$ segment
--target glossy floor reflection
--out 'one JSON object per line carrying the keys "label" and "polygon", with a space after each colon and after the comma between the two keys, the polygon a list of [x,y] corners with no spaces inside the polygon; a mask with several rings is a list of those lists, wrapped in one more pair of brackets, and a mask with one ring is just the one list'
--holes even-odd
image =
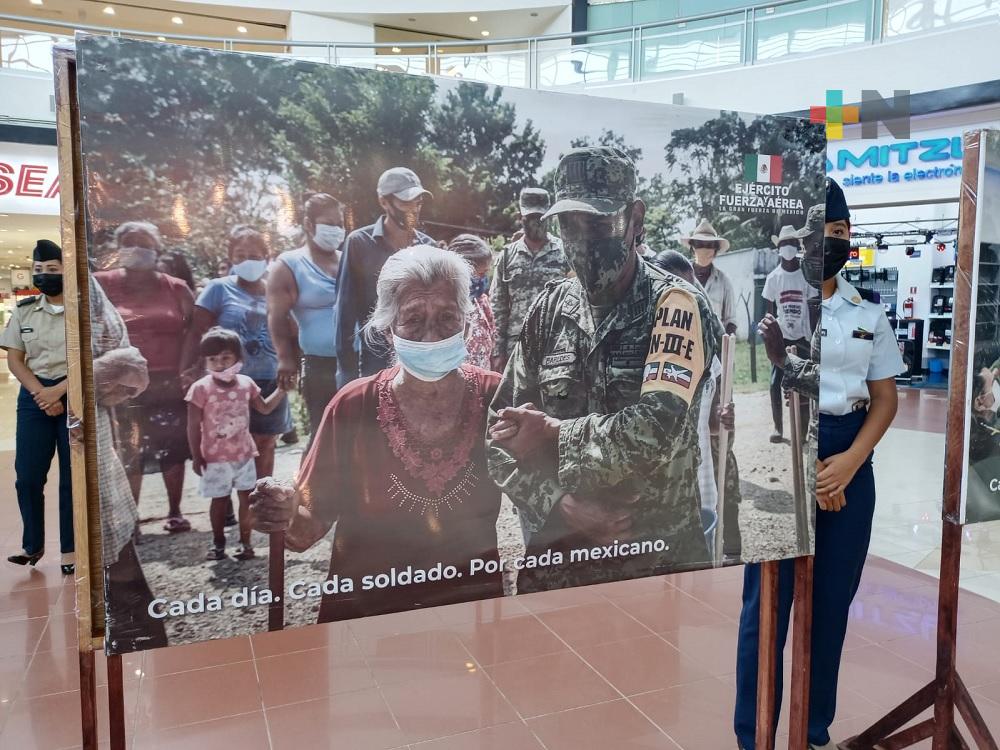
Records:
{"label": "glossy floor reflection", "polygon": [[[138,654],[125,658],[127,722],[130,748],[172,750],[229,746],[244,750],[333,748],[355,750],[731,750],[736,628],[742,584],[742,569],[724,569],[456,606]],[[880,493],[872,551],[892,560],[871,556],[852,615],[842,675],[835,740],[857,732],[932,677],[936,604],[936,561],[943,436],[934,426],[944,410],[919,396],[903,403],[900,422],[880,449],[877,462]],[[79,706],[73,588],[59,575],[55,546],[35,571],[0,565],[0,749],[50,750],[79,747]],[[996,573],[996,526],[969,527],[960,616],[959,667],[990,727],[1000,728],[1000,604],[970,590]],[[19,525],[11,491],[0,508],[0,550],[15,550]],[[13,488],[12,453],[0,453],[0,484]],[[106,712],[106,690],[102,688],[100,712]],[[98,681],[105,682],[102,658]]]}

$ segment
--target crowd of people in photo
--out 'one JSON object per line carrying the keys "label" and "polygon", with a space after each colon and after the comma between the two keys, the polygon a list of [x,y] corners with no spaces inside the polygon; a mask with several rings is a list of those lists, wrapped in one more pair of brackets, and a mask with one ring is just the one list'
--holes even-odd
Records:
{"label": "crowd of people in photo", "polygon": [[[434,540],[462,538],[453,559],[497,557],[495,526],[501,492],[487,470],[484,439],[488,408],[533,304],[549,283],[577,276],[554,229],[551,195],[540,187],[523,188],[518,199],[519,230],[497,251],[486,238],[467,232],[439,242],[421,230],[421,209],[431,196],[411,169],[396,167],[383,172],[375,189],[382,212],[372,224],[348,232],[346,204],[327,193],[309,194],[301,209],[302,244],[277,254],[262,229],[242,224],[227,230],[225,257],[217,259],[212,277],[197,278],[185,253],[168,249],[157,225],[141,220],[123,222],[95,253],[90,284],[124,325],[123,347],[144,359],[143,384],[109,405],[114,451],[137,509],[146,474],[160,474],[167,503],[163,529],[173,535],[192,529],[182,507],[188,461],[198,477],[198,493],[207,499],[213,539],[205,557],[213,562],[227,558],[226,528],[237,527],[231,556],[239,561],[254,558],[250,494],[259,479],[273,477],[277,440],[297,435],[287,394],[299,392],[309,438],[297,487],[307,486],[319,474],[337,512],[322,501],[327,530],[338,519],[333,570],[379,566],[379,539],[413,538],[411,519],[388,512],[388,507],[426,516],[428,539],[400,548],[399,560],[411,563],[439,555]],[[706,220],[678,241],[692,251],[695,263],[673,249],[657,254],[645,244],[642,224],[631,227],[628,252],[706,292],[718,320],[733,316],[733,285],[711,261],[729,245]],[[714,515],[718,428],[734,424],[733,405],[721,405],[712,383],[708,402],[697,417],[702,455],[698,482],[704,520]],[[738,475],[730,447],[732,512],[727,537],[727,558],[739,559]],[[296,520],[288,536],[288,547],[301,549],[310,529],[323,528],[319,513],[304,502],[296,509],[313,523]],[[354,399],[334,396],[355,380],[373,378],[362,411],[353,411]],[[68,565],[73,561],[68,469],[64,471],[65,514],[63,547]],[[37,563],[39,531],[29,530],[18,562]],[[62,256],[40,243],[35,272],[42,273]],[[442,519],[461,504],[461,534],[447,534]],[[371,523],[375,496],[387,503],[388,528]],[[56,375],[64,402],[65,372],[36,361],[37,376]],[[335,452],[351,441],[370,447],[352,457]],[[364,524],[347,521],[363,510],[344,506],[347,500],[363,503]],[[27,520],[37,517],[41,501],[25,502]],[[138,511],[132,509],[132,540],[139,539]],[[49,310],[56,297],[41,295]],[[617,536],[630,536],[624,521]],[[61,461],[69,457],[58,440]],[[707,549],[696,562],[709,561]]]}
{"label": "crowd of people in photo", "polygon": [[[730,245],[706,219],[676,241],[691,253],[648,248],[634,162],[618,148],[588,147],[566,153],[555,172],[555,202],[542,187],[526,187],[519,195],[520,231],[495,252],[484,237],[466,232],[440,242],[420,230],[423,202],[432,198],[415,173],[401,166],[385,171],[376,188],[382,212],[372,224],[349,232],[344,202],[323,192],[303,202],[301,246],[276,253],[269,234],[245,223],[231,227],[213,278],[197,280],[183,253],[167,251],[158,227],[144,220],[121,223],[89,279],[102,547],[109,615],[115,637],[153,648],[169,641],[136,545],[144,475],[161,474],[167,503],[164,531],[178,535],[192,529],[182,507],[189,460],[212,528],[207,561],[254,559],[254,533],[284,532],[285,549],[298,553],[330,538],[329,573],[317,614],[320,622],[499,596],[505,592],[497,524],[506,495],[524,532],[525,555],[516,566],[519,593],[698,569],[710,564],[718,496],[724,494],[724,562],[740,561],[739,476],[731,441],[724,454],[717,434],[736,427],[733,403],[722,403],[719,385],[722,336],[735,330],[733,284],[713,261]],[[814,689],[810,697],[810,748],[831,747],[828,730],[836,711],[836,682],[849,608],[859,582],[871,529],[875,491],[870,454],[896,413],[894,380],[903,364],[883,310],[839,276],[850,251],[850,216],[840,187],[828,179],[826,201],[811,207],[804,227],[784,226],[771,238],[781,259],[763,285],[769,311],[756,328],[772,363],[773,442],[782,441],[781,390],[794,389],[811,405],[805,464],[816,491],[814,622]],[[41,294],[19,301],[0,340],[18,382],[16,475],[24,548],[8,562],[35,566],[45,552],[43,492],[52,457],[59,453],[62,571],[74,571],[62,259],[58,245],[42,240],[34,250],[33,283]],[[754,747],[760,566],[746,565],[738,656],[735,728],[742,749]],[[289,394],[299,392],[310,441],[293,476],[274,476],[277,441],[295,431]],[[972,402],[978,428],[992,440],[1000,392],[996,362],[976,373]],[[779,638],[787,631],[792,575],[782,572]],[[378,573],[394,581],[404,570],[404,585],[359,585]],[[819,379],[821,338],[828,371]]]}

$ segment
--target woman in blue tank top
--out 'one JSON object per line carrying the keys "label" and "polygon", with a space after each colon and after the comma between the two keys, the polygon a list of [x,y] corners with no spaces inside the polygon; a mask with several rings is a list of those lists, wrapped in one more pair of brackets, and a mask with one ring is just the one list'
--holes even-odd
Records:
{"label": "woman in blue tank top", "polygon": [[303,227],[306,241],[302,247],[283,253],[273,265],[268,282],[268,320],[278,357],[278,380],[285,388],[294,388],[301,369],[302,379],[301,391],[309,415],[310,433],[314,434],[326,407],[336,392],[336,349],[335,345],[337,286],[338,268],[345,234],[342,204],[330,195],[322,193],[311,196],[305,203]]}

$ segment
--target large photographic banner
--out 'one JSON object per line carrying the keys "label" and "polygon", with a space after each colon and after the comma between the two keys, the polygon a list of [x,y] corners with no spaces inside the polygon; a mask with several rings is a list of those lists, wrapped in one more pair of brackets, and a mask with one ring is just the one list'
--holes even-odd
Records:
{"label": "large photographic banner", "polygon": [[967,461],[964,470],[964,490],[962,494],[962,523],[992,521],[1000,519],[1000,387],[1000,130],[980,130],[979,156],[980,164],[977,199],[975,203],[976,224],[963,229],[973,233],[973,268],[969,351],[970,363],[967,391],[970,401],[967,423],[966,450]]}
{"label": "large photographic banner", "polygon": [[[821,247],[822,226],[810,235],[806,213],[824,200],[824,130],[803,120],[509,88],[391,72],[343,67],[108,38],[77,39],[78,97],[85,176],[108,650],[116,653],[263,631],[274,606],[284,608],[284,627],[811,553],[797,520],[812,517],[813,487],[794,487],[793,452],[812,462],[815,446],[792,444],[785,395],[753,331],[771,304],[789,344],[807,348],[816,316],[816,294],[797,270],[802,248]],[[284,589],[272,590],[268,563],[283,547]],[[722,271],[722,258],[744,258],[751,285]],[[723,333],[734,332],[730,372],[723,371]],[[732,382],[733,404],[719,397],[724,383]]]}

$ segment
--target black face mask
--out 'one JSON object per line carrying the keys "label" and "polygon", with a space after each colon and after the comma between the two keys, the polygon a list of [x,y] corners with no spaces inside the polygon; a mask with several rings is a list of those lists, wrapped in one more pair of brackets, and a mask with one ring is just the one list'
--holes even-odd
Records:
{"label": "black face mask", "polygon": [[830,237],[825,237],[823,249],[823,277],[824,281],[829,280],[839,273],[849,259],[850,247],[850,243],[849,239]]}
{"label": "black face mask", "polygon": [[47,296],[60,296],[63,292],[63,275],[52,273],[41,273],[32,275],[32,282],[34,287]]}

